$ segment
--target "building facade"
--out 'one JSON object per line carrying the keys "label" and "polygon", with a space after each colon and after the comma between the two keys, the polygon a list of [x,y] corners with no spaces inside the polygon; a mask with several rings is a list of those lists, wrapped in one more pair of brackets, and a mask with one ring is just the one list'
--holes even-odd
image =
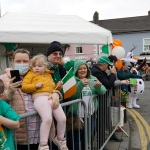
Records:
{"label": "building facade", "polygon": [[95,12],[93,16],[93,20],[92,22],[111,31],[113,35],[113,39],[117,39],[121,40],[123,44],[123,48],[124,48],[126,53],[130,51],[135,45],[136,47],[137,48],[133,51],[135,55],[139,57],[139,59],[142,59],[146,57],[150,64],[150,11],[149,11],[147,16],[140,16],[124,18],[113,19],[103,20],[99,20],[99,13],[97,12]]}
{"label": "building facade", "polygon": [[[99,13],[96,11],[93,16],[93,20],[89,22],[91,22],[111,31],[113,35],[113,39],[117,39],[121,40],[123,44],[123,48],[125,49],[126,55],[135,45],[136,47],[136,49],[134,51],[134,55],[142,59],[146,57],[150,63],[150,12],[149,10],[148,15],[144,16],[140,16],[124,18],[111,19],[105,20],[99,20]],[[95,60],[99,55],[103,55],[102,51],[101,50],[102,45],[69,45],[71,46],[67,49],[66,50],[65,56],[69,57],[72,59],[80,58],[86,60],[92,58]]]}

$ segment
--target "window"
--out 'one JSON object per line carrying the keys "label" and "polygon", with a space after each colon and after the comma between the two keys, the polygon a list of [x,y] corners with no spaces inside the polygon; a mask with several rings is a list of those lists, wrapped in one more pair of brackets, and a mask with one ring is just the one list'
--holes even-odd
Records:
{"label": "window", "polygon": [[143,51],[146,52],[150,52],[150,38],[147,38],[143,39]]}
{"label": "window", "polygon": [[83,47],[79,46],[75,48],[77,49],[76,50],[75,53],[78,54],[82,54],[83,52],[82,48]]}

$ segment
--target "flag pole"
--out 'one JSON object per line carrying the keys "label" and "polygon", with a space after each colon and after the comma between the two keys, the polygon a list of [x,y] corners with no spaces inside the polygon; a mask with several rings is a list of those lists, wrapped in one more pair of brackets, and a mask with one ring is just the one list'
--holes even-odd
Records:
{"label": "flag pole", "polygon": [[58,84],[55,89],[54,89],[55,91],[58,87]]}
{"label": "flag pole", "polygon": [[69,71],[67,73],[62,79],[61,81],[67,76],[70,71],[71,71],[72,67],[71,67]]}

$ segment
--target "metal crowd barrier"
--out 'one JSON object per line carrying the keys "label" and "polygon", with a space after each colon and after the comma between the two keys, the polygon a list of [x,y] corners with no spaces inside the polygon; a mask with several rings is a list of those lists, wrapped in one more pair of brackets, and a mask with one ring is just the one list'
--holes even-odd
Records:
{"label": "metal crowd barrier", "polygon": [[[72,150],[77,150],[76,145],[79,144],[79,150],[102,150],[107,144],[109,140],[114,133],[119,127],[120,123],[120,93],[119,91],[119,96],[117,104],[117,105],[115,104],[117,103],[112,101],[112,89],[105,94],[103,95],[95,95],[91,96],[87,107],[86,104],[82,99],[73,100],[65,103],[60,104],[63,108],[66,115],[67,117],[68,106],[73,106],[71,105],[77,104],[77,105],[81,104],[84,109],[84,117],[79,119],[78,117],[78,124],[79,126],[80,122],[84,122],[84,126],[82,129],[74,130],[74,120],[75,116],[73,114],[73,110],[72,108],[71,114],[72,115],[67,118],[71,117],[72,122],[71,126],[71,130],[66,129],[66,135],[67,145],[69,144],[73,146],[69,149]],[[37,112],[34,112],[30,113],[20,114],[21,118],[26,118],[33,115],[37,114]],[[117,113],[115,112],[115,118],[118,118],[117,122],[115,122],[115,126],[113,126],[114,118],[114,114],[113,110],[118,110],[117,111]],[[53,150],[52,145],[51,143],[50,145],[50,149]],[[76,143],[75,138],[78,139],[78,143]],[[28,150],[30,150],[30,147],[28,142]],[[79,114],[79,109],[77,112],[77,117]],[[17,142],[16,144],[16,150],[17,148]],[[112,108],[116,108],[117,109],[112,109]],[[120,91],[119,89],[117,90]]]}
{"label": "metal crowd barrier", "polygon": [[[89,110],[88,117],[88,125],[89,123],[88,130],[88,142],[90,149],[91,150],[102,150],[107,144],[111,137],[118,128],[120,128],[120,90],[118,89],[119,94],[118,101],[113,102],[112,99],[112,91],[108,91],[105,95],[93,95],[90,100],[89,102],[88,109]],[[95,104],[96,101],[98,101],[98,108],[94,111],[93,115],[90,115],[91,109],[91,104],[93,104],[93,100]],[[95,121],[95,125],[94,128],[92,127],[93,121]],[[95,107],[96,109],[96,106]]]}

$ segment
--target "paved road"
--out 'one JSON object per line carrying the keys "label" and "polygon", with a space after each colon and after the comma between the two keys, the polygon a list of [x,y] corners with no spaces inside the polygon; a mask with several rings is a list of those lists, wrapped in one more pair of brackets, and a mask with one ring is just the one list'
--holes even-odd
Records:
{"label": "paved road", "polygon": [[138,103],[141,107],[142,108],[137,111],[146,119],[150,126],[150,81],[145,81],[145,90],[143,94],[138,96],[139,98],[139,99]]}
{"label": "paved road", "polygon": [[150,81],[145,81],[145,90],[143,94],[138,96],[139,100],[139,101],[136,102],[142,107],[139,109],[130,109],[128,112],[128,119],[130,124],[131,136],[131,149],[142,150],[146,150],[150,148],[147,148],[149,144],[150,138]]}

